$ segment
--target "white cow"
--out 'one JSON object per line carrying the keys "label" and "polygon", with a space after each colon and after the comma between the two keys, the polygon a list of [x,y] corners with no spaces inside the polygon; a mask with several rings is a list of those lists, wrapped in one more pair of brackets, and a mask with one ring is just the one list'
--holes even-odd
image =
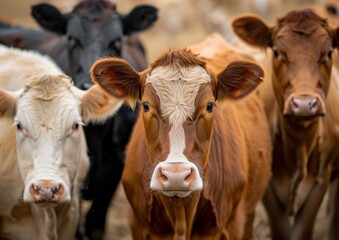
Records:
{"label": "white cow", "polygon": [[103,93],[99,87],[95,86],[86,91],[79,90],[73,86],[71,80],[47,57],[31,52],[0,46],[0,239],[32,239],[36,240],[55,239],[66,240],[74,238],[79,218],[79,186],[87,171],[88,163],[86,144],[82,128],[83,122],[100,121],[113,114],[120,106],[122,102]]}

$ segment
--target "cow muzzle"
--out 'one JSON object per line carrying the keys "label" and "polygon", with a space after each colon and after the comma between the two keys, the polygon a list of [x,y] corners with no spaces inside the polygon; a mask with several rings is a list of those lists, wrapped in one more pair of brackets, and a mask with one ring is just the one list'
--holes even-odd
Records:
{"label": "cow muzzle", "polygon": [[27,194],[24,195],[24,202],[45,203],[59,203],[67,201],[69,198],[66,189],[65,185],[63,183],[55,181],[36,181],[32,183],[31,183],[28,190]]}
{"label": "cow muzzle", "polygon": [[181,163],[171,162],[167,163],[163,162],[158,164],[153,173],[150,186],[151,190],[160,191],[167,196],[172,196],[185,197],[194,191],[202,190],[202,180],[200,176],[199,172],[196,166],[192,163]]}
{"label": "cow muzzle", "polygon": [[299,118],[304,118],[304,119],[317,117],[318,116],[324,116],[325,114],[325,108],[323,103],[319,97],[306,94],[301,95],[291,96],[286,103],[286,104],[284,108],[284,115],[287,116]]}

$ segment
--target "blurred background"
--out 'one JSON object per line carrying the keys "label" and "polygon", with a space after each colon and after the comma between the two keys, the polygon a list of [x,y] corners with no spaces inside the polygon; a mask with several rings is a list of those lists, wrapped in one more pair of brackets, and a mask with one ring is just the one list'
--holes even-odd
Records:
{"label": "blurred background", "polygon": [[[279,16],[292,9],[308,7],[320,6],[332,0],[109,0],[117,5],[117,10],[122,13],[128,13],[136,4],[151,4],[155,6],[159,9],[159,19],[152,29],[140,34],[148,54],[148,59],[152,60],[165,50],[171,47],[182,47],[200,42],[209,33],[215,31],[221,32],[228,41],[232,41],[233,35],[230,26],[232,19],[239,14],[248,13],[258,14],[269,22],[273,22],[277,16]],[[35,3],[48,2],[56,6],[63,12],[68,12],[72,10],[73,6],[77,4],[79,0],[0,0],[0,17],[10,21],[13,23],[37,28],[36,24],[30,16],[30,6]]]}
{"label": "blurred background", "polygon": [[[240,14],[251,13],[259,15],[267,21],[272,23],[276,18],[293,9],[298,9],[307,7],[312,8],[321,8],[326,4],[335,0],[116,0],[111,2],[116,3],[117,9],[120,13],[128,13],[132,8],[138,4],[151,4],[155,6],[159,9],[159,19],[151,29],[140,34],[141,38],[146,50],[148,60],[151,61],[163,52],[169,48],[183,47],[200,42],[210,33],[216,31],[220,32],[229,42],[233,42],[234,36],[230,27],[233,18]],[[68,12],[72,10],[73,6],[77,4],[79,0],[0,0],[0,18],[15,24],[29,27],[38,28],[37,24],[33,20],[30,15],[30,6],[37,3],[48,2],[56,6],[63,12]],[[108,216],[107,231],[104,240],[113,240],[117,239],[130,240],[131,238],[128,223],[128,205],[121,186],[118,191],[112,202]],[[269,235],[268,224],[265,214],[261,205],[259,205],[257,211],[257,216],[255,222],[255,239],[261,240],[266,239],[270,239]],[[319,240],[324,239],[325,210],[324,203],[319,214],[315,230],[315,240]],[[83,202],[83,212],[88,207],[88,203]]]}

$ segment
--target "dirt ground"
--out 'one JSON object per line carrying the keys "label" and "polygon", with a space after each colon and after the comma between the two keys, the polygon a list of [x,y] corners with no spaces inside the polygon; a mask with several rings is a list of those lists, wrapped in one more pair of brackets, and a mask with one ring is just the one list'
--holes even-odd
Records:
{"label": "dirt ground", "polygon": [[[195,6],[191,8],[189,5],[176,9],[176,5],[189,4],[195,0],[174,0],[170,1],[152,0],[145,1],[129,0],[116,0],[119,9],[126,13],[137,3],[145,2],[150,3],[155,3],[159,5],[159,21],[151,31],[140,34],[148,54],[148,59],[150,60],[159,55],[162,51],[172,47],[181,47],[199,42],[212,30],[219,30],[224,33],[226,39],[231,37],[227,35],[229,30],[227,27],[232,16],[226,17],[221,14],[216,8],[212,9],[210,15],[205,12],[201,12],[205,6]],[[129,206],[124,194],[123,188],[120,186],[111,204],[107,219],[107,231],[104,238],[106,240],[128,240],[132,239],[128,224]],[[41,2],[37,0],[0,0],[0,17],[4,17],[10,19],[15,23],[36,27],[29,15],[30,4]],[[254,225],[254,229],[255,239],[260,240],[270,239],[267,218],[264,210],[260,203],[256,210],[256,217]],[[325,220],[325,201],[318,214],[314,235],[314,240],[320,240],[324,239]],[[68,11],[76,0],[50,0],[46,2],[51,2],[62,8],[64,11]],[[294,8],[300,2],[307,3],[316,2],[309,0],[297,1],[285,0],[287,1],[276,0],[276,2],[282,2],[295,3]],[[273,8],[282,12],[286,11],[288,4],[284,4]],[[221,26],[215,19],[225,19],[229,21]],[[84,214],[89,205],[89,201],[82,204]],[[237,0],[241,4],[246,4],[250,0]],[[212,11],[216,14],[214,19],[205,20],[212,15]],[[208,0],[202,0],[199,2],[210,6]],[[198,10],[202,14],[206,17],[196,16]],[[166,2],[171,2],[171,5],[161,5]],[[176,14],[176,18],[170,17]],[[274,18],[271,11],[271,18]],[[275,2],[274,0],[270,0],[270,2]]]}
{"label": "dirt ground", "polygon": [[[104,240],[132,240],[128,223],[129,210],[129,205],[127,201],[123,189],[121,184],[111,204],[108,215],[107,220],[107,230],[105,234]],[[270,235],[268,222],[265,211],[261,202],[256,209],[256,216],[254,224],[254,240],[267,240],[271,239]],[[326,202],[327,198],[326,198],[322,205],[318,214],[315,227],[314,234],[314,240],[324,240],[324,234],[325,230]],[[87,209],[89,202],[83,204],[83,210]]]}

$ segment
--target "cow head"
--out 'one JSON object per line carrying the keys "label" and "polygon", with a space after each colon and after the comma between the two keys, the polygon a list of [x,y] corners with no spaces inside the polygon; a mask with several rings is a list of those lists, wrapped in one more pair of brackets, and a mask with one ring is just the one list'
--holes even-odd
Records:
{"label": "cow head", "polygon": [[318,116],[322,116],[326,114],[325,101],[329,89],[332,64],[333,49],[338,46],[338,28],[334,29],[330,28],[326,20],[321,18],[311,10],[307,9],[299,11],[291,11],[283,17],[278,19],[274,26],[268,26],[262,20],[255,16],[246,16],[237,18],[233,23],[233,27],[236,34],[242,39],[249,44],[263,48],[270,48],[272,53],[272,74],[273,86],[276,98],[283,114],[293,119],[302,120],[307,120],[314,119]]}
{"label": "cow head", "polygon": [[165,53],[143,72],[137,72],[124,60],[113,58],[104,58],[96,62],[91,69],[92,79],[96,82],[106,91],[112,95],[121,98],[132,103],[140,101],[147,145],[147,151],[151,166],[155,166],[149,183],[151,190],[161,192],[167,196],[185,197],[196,191],[200,191],[203,187],[203,179],[202,174],[207,164],[212,133],[212,129],[215,110],[218,106],[215,102],[230,98],[241,98],[255,88],[263,75],[263,71],[258,65],[247,62],[234,62],[228,65],[217,77],[207,70],[204,62],[200,60],[188,50],[174,50]]}
{"label": "cow head", "polygon": [[0,89],[0,118],[11,118],[14,122],[13,128],[16,128],[16,142],[19,170],[24,183],[23,201],[28,202],[57,203],[70,201],[73,181],[79,168],[80,159],[87,154],[82,126],[84,122],[103,120],[114,112],[120,106],[122,101],[113,98],[102,92],[98,86],[94,86],[86,91],[80,90],[72,85],[70,79],[63,75],[38,77],[27,84],[25,88],[16,92],[11,92]]}
{"label": "cow head", "polygon": [[145,5],[136,6],[128,15],[123,15],[117,12],[115,6],[109,2],[104,0],[86,0],[77,5],[71,13],[63,14],[53,6],[49,4],[37,4],[32,7],[32,14],[36,21],[45,29],[67,37],[67,56],[65,56],[67,63],[68,70],[64,69],[68,75],[71,75],[76,85],[82,89],[87,89],[91,84],[88,72],[94,61],[103,56],[121,56],[122,48],[122,40],[123,36],[147,29],[157,20],[157,9],[151,6]]}

